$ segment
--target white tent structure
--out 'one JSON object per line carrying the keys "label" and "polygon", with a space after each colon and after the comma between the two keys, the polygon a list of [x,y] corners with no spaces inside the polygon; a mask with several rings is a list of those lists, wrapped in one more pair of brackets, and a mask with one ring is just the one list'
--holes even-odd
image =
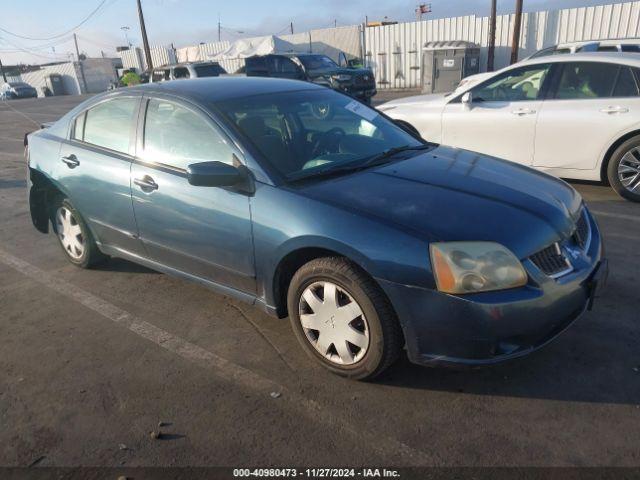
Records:
{"label": "white tent structure", "polygon": [[273,53],[309,52],[309,46],[304,44],[294,44],[284,40],[279,37],[271,35],[272,36],[259,37],[237,40],[226,49],[216,54],[209,56],[208,59],[220,62],[226,60],[244,59],[256,55],[265,55]]}

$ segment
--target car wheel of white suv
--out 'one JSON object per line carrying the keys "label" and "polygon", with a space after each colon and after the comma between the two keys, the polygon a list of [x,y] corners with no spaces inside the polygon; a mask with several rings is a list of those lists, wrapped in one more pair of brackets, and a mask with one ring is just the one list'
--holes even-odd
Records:
{"label": "car wheel of white suv", "polygon": [[613,154],[609,162],[607,171],[608,179],[613,189],[621,196],[626,199],[636,202],[640,202],[640,136],[636,136],[628,140],[618,147]]}

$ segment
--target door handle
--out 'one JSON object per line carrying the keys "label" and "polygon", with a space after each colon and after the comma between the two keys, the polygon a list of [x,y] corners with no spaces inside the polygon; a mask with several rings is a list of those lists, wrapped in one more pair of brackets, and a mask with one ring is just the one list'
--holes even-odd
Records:
{"label": "door handle", "polygon": [[76,156],[72,154],[69,154],[71,155],[61,157],[61,161],[64,163],[71,169],[75,168],[80,165],[80,163]]}
{"label": "door handle", "polygon": [[144,177],[140,179],[138,178],[134,179],[134,183],[141,188],[144,192],[150,192],[158,189],[158,186],[152,178],[148,176],[144,176]]}
{"label": "door handle", "polygon": [[611,115],[614,114],[624,113],[628,113],[629,112],[629,108],[618,106],[609,106],[605,108],[600,110],[600,112]]}
{"label": "door handle", "polygon": [[520,109],[513,110],[511,113],[518,116],[522,116],[526,115],[535,114],[536,112],[537,111],[527,108],[518,108]]}

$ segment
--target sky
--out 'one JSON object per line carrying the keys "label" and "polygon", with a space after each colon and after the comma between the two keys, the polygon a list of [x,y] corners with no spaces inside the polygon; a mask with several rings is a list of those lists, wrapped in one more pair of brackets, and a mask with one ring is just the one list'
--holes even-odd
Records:
{"label": "sky", "polygon": [[[142,0],[148,37],[151,45],[173,44],[177,47],[218,40],[218,18],[222,26],[222,39],[231,41],[244,37],[288,33],[292,21],[295,33],[311,29],[362,23],[367,16],[369,20],[415,21],[415,8],[420,3],[431,3],[433,12],[422,19],[469,15],[485,16],[489,14],[490,0],[256,0],[233,1],[201,0]],[[6,65],[21,63],[44,63],[57,60],[67,60],[76,52],[70,31],[99,6],[102,0],[19,0],[0,16],[0,60]],[[129,27],[127,38],[135,46],[139,46],[141,41],[135,0],[104,0],[104,4],[82,25],[76,30],[80,52],[99,57],[101,51],[114,56],[116,45],[126,45],[125,32],[120,27]],[[614,3],[617,0],[524,0],[525,11],[566,8]],[[515,0],[498,0],[498,13],[513,13]]]}

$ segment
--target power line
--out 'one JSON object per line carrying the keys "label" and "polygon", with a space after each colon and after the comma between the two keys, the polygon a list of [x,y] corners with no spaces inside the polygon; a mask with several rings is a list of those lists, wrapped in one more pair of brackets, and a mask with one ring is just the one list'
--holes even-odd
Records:
{"label": "power line", "polygon": [[80,27],[96,14],[101,7],[105,4],[107,0],[102,0],[94,10],[78,24],[72,28],[62,33],[55,35],[47,37],[31,37],[18,34],[12,32],[0,27],[0,31],[15,37],[28,40],[34,40],[39,41],[50,40],[62,37],[69,34]]}
{"label": "power line", "polygon": [[0,44],[4,41],[9,44],[14,46],[16,49],[0,49],[0,52],[13,53],[26,50],[46,50],[50,48],[70,42],[73,37],[70,35],[68,36],[54,41],[32,46],[20,45],[15,43],[11,43],[7,40],[0,37]]}

